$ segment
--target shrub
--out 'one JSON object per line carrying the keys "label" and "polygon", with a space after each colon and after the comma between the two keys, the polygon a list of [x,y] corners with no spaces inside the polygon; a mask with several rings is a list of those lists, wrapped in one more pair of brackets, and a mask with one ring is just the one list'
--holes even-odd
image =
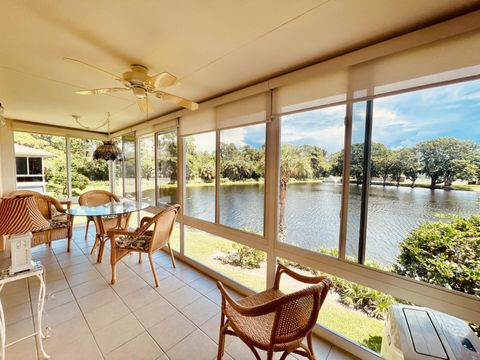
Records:
{"label": "shrub", "polygon": [[[370,316],[379,319],[384,319],[387,311],[389,307],[398,301],[392,296],[356,283],[332,276],[332,288],[339,296],[340,302],[350,308],[363,311]],[[317,251],[323,254],[335,257],[338,257],[338,249],[326,249],[322,248]],[[367,266],[378,269],[387,271],[389,269],[373,261],[365,261]],[[347,257],[347,260],[351,261],[355,261],[355,259],[351,257]]]}
{"label": "shrub", "polygon": [[394,267],[394,271],[398,274],[440,286],[474,295],[480,296],[480,216],[473,216],[469,218],[463,218],[456,216],[450,216],[451,221],[447,223],[443,222],[428,222],[421,225],[410,234],[405,240],[400,243],[400,253],[397,259],[397,263]]}
{"label": "shrub", "polygon": [[261,263],[265,261],[265,255],[262,251],[240,244],[234,243],[232,246],[233,250],[226,255],[218,258],[222,263],[249,269],[259,268]]}
{"label": "shrub", "polygon": [[[450,215],[451,222],[428,222],[421,225],[410,234],[400,245],[400,253],[397,259],[398,264],[394,265],[394,271],[398,274],[440,286],[478,296],[480,296],[480,215],[464,218]],[[480,325],[470,323],[470,327],[480,337]]]}

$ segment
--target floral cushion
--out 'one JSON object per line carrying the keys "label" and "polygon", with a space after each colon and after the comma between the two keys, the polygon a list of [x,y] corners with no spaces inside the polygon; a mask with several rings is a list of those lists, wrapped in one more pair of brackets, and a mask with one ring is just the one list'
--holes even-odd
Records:
{"label": "floral cushion", "polygon": [[137,237],[129,236],[124,236],[120,238],[116,239],[116,244],[118,247],[126,249],[143,250],[147,251],[150,245],[152,237],[144,234],[145,235],[135,236]]}
{"label": "floral cushion", "polygon": [[58,219],[59,218],[55,219],[49,220],[49,224],[50,223],[48,228],[51,229],[55,229],[60,228],[67,227],[71,224],[70,223],[68,220]]}
{"label": "floral cushion", "polygon": [[68,220],[60,219],[56,218],[58,219],[47,220],[49,221],[49,225],[48,227],[37,231],[38,232],[56,229],[63,228],[70,226],[70,222]]}

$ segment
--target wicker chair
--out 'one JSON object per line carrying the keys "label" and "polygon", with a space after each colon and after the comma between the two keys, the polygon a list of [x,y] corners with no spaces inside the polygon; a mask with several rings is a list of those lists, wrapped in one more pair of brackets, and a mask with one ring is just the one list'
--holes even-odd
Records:
{"label": "wicker chair", "polygon": [[[217,360],[223,359],[226,334],[237,336],[251,349],[257,360],[261,359],[256,349],[257,348],[267,351],[267,360],[273,359],[274,352],[283,352],[280,360],[285,359],[291,352],[315,360],[312,342],[312,330],[316,322],[319,311],[327,295],[331,282],[325,276],[311,277],[298,274],[279,263],[273,288],[257,294],[235,301],[226,291],[222,283],[216,282],[222,296],[222,308],[218,351]],[[280,279],[283,272],[295,279],[304,283],[315,284],[304,289],[288,294],[283,294],[279,289]],[[301,342],[307,336],[307,347]]]}
{"label": "wicker chair", "polygon": [[[67,238],[67,252],[69,252],[71,244],[73,220],[71,216],[66,213],[66,209],[70,209],[71,205],[71,201],[59,201],[50,196],[41,194],[37,192],[28,190],[17,190],[7,195],[11,197],[16,196],[29,195],[33,195],[38,208],[45,219],[49,221],[50,225],[47,229],[40,230],[32,233],[32,237],[31,246],[33,247],[42,244],[46,244],[51,245],[52,240],[53,241]],[[65,209],[62,205],[66,205]]]}
{"label": "wicker chair", "polygon": [[[140,264],[142,254],[147,252],[154,278],[156,287],[160,286],[159,285],[155,267],[153,262],[152,255],[153,251],[160,249],[167,245],[173,266],[176,267],[174,255],[169,242],[179,209],[181,205],[172,205],[162,210],[152,217],[146,217],[142,218],[139,228],[133,232],[118,230],[112,230],[107,233],[111,241],[111,257],[112,277],[111,284],[115,284],[116,280],[116,263],[120,261],[124,256],[132,252],[139,252],[139,260]],[[153,225],[153,230],[147,230]]]}
{"label": "wicker chair", "polygon": [[[99,250],[97,258],[97,263],[102,261],[105,244],[108,239],[107,232],[112,229],[117,228],[124,229],[128,227],[130,217],[130,213],[125,215],[99,216],[91,217],[95,224],[96,228],[96,234],[95,241],[90,253],[91,255],[99,246]],[[84,193],[79,197],[78,201],[80,205],[93,206],[97,206],[112,202],[121,202],[118,196],[110,192],[103,190],[92,190]],[[88,226],[88,219],[87,224]]]}

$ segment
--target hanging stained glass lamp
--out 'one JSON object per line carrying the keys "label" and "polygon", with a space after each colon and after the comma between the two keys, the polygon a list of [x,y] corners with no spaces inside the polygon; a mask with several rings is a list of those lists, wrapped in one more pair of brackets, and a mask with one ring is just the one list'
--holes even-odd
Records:
{"label": "hanging stained glass lamp", "polygon": [[[114,141],[110,140],[102,142],[104,143],[97,147],[93,154],[93,160],[118,161],[124,161],[124,155],[121,149],[116,145]],[[110,113],[108,113],[107,121],[108,129],[108,136],[110,136]]]}

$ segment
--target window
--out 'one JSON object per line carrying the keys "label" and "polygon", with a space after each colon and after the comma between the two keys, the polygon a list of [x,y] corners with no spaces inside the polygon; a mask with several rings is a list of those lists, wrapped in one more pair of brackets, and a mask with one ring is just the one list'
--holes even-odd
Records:
{"label": "window", "polygon": [[42,158],[36,157],[30,157],[28,158],[29,170],[29,174],[32,175],[41,175],[43,174],[42,163]]}
{"label": "window", "polygon": [[185,225],[186,251],[186,255],[245,286],[257,291],[262,291],[266,289],[266,276],[265,265],[266,253],[225,239],[193,228]]}
{"label": "window", "polygon": [[[366,108],[366,102],[353,103],[352,126],[351,153],[350,160],[348,207],[347,233],[346,242],[346,259],[354,262],[358,262],[359,237],[361,218],[362,196],[363,167],[364,155],[365,128]],[[343,161],[343,153],[342,158],[337,160]],[[343,162],[338,166],[343,166]]]}
{"label": "window", "polygon": [[135,140],[135,134],[130,134],[123,137],[123,150],[125,158],[123,162],[123,172],[122,174],[124,178],[124,195],[126,198],[136,200],[136,175]]}
{"label": "window", "polygon": [[19,175],[24,175],[28,174],[27,162],[27,158],[25,157],[16,157],[16,174]]}
{"label": "window", "polygon": [[[14,140],[16,147],[16,155],[21,155],[16,159],[17,174],[22,176],[17,177],[17,189],[22,190],[31,190],[49,194],[55,197],[60,198],[68,196],[66,156],[66,141],[65,137],[32,133],[20,132],[14,132]],[[42,167],[42,157],[43,159],[43,170]]]}
{"label": "window", "polygon": [[265,124],[262,124],[220,131],[221,175],[219,200],[220,204],[219,223],[238,229],[263,235],[264,213],[265,144],[266,128]]}
{"label": "window", "polygon": [[158,161],[157,180],[158,191],[157,194],[157,202],[162,203],[175,204],[179,202],[178,195],[178,180],[177,157],[177,134],[175,130],[171,132],[157,134],[157,157]]}
{"label": "window", "polygon": [[184,137],[185,150],[186,156],[186,196],[184,213],[189,216],[195,217],[206,221],[215,222],[215,185],[216,163],[215,159],[216,145],[216,132],[206,133],[188,136]]}
{"label": "window", "polygon": [[[366,231],[357,233],[359,248],[365,243],[364,259],[360,256],[358,260],[366,265],[403,275],[422,281],[478,296],[478,282],[480,278],[478,271],[479,253],[468,249],[478,248],[479,194],[476,190],[480,179],[480,131],[478,127],[478,102],[476,97],[480,91],[480,80],[417,91],[373,100],[372,132],[370,146],[359,144],[359,156],[353,156],[350,175],[365,182],[367,196],[360,207],[350,191],[350,215],[357,214],[352,221],[356,222],[363,208]],[[363,167],[363,156],[365,152],[369,158],[370,168],[369,174]],[[352,154],[355,150],[355,142],[352,146]],[[358,175],[353,174],[359,167]],[[350,187],[359,187],[354,183]],[[453,231],[456,235],[450,236]]]}
{"label": "window", "polygon": [[141,200],[150,204],[151,205],[155,205],[155,155],[154,136],[155,135],[151,134],[146,136],[139,139],[139,154],[141,173],[141,182],[140,184]]}
{"label": "window", "polygon": [[[113,168],[114,176],[114,193],[120,196],[123,197],[123,183],[124,185],[123,178],[123,165],[124,167],[123,161],[116,160],[113,164],[114,170]],[[123,151],[122,137],[118,137],[113,139],[114,144],[120,148]]]}
{"label": "window", "polygon": [[87,191],[92,190],[105,190],[109,191],[109,171],[108,162],[103,160],[93,160],[93,153],[97,147],[101,145],[101,141],[88,139],[70,138],[71,159],[72,179],[72,196],[78,196]]}
{"label": "window", "polygon": [[342,186],[341,186],[344,132],[345,105],[300,113],[283,117],[281,121],[281,160],[279,218],[279,241],[306,249],[336,256],[338,251]]}

